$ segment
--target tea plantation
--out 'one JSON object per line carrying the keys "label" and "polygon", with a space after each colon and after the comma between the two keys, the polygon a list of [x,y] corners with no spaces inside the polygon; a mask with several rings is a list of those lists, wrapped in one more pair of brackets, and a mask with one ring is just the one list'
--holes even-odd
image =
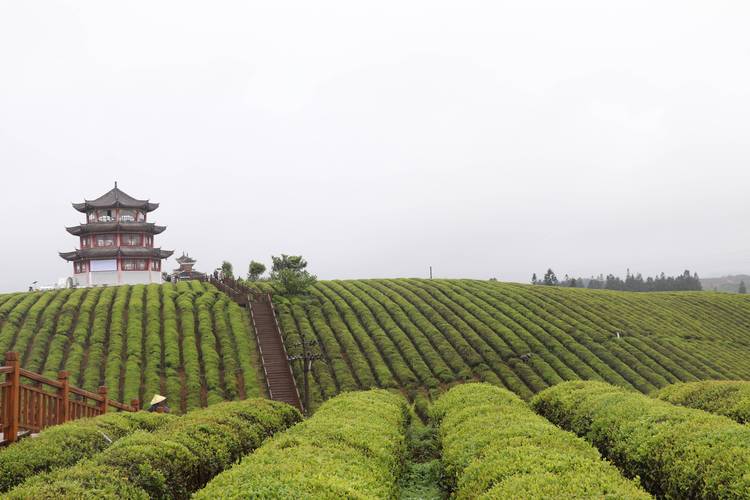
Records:
{"label": "tea plantation", "polygon": [[[524,285],[468,280],[377,279],[318,282],[309,297],[288,298],[275,294],[277,312],[289,345],[299,342],[300,335],[317,339],[326,361],[313,363],[313,406],[340,392],[376,387],[405,389],[406,394],[423,404],[457,381],[479,380],[510,390],[526,400],[545,388],[566,380],[596,380],[647,393],[672,383],[714,379],[750,380],[750,297],[706,292],[634,293]],[[301,382],[300,364],[296,364],[297,378]]]}
{"label": "tea plantation", "polygon": [[[508,389],[525,400],[560,381],[584,379],[601,381],[648,394],[671,383],[705,380],[750,380],[750,297],[706,292],[632,293],[524,285],[472,280],[379,279],[318,282],[307,296],[289,297],[275,293],[274,302],[290,354],[297,353],[300,336],[316,339],[324,360],[313,363],[311,382],[312,408],[340,392],[376,388],[398,388],[421,407],[455,383],[477,380]],[[153,393],[166,394],[173,409],[182,412],[224,400],[241,399],[262,394],[255,343],[247,312],[209,284],[183,281],[179,284],[143,285],[0,295],[0,352],[19,351],[22,367],[54,377],[58,370],[70,370],[72,384],[91,390],[106,384],[113,400],[149,399]],[[301,365],[293,364],[299,388],[302,384]],[[265,291],[275,291],[269,282],[254,285]]]}

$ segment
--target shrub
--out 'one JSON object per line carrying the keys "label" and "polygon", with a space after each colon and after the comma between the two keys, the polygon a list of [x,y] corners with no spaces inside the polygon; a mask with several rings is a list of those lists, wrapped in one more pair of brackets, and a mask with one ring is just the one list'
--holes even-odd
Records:
{"label": "shrub", "polygon": [[750,382],[744,381],[701,381],[703,382],[679,383],[670,385],[654,393],[654,397],[674,404],[702,410],[729,417],[741,423],[750,423]]}
{"label": "shrub", "polygon": [[324,403],[310,419],[274,438],[233,468],[219,475],[194,497],[198,499],[235,498],[393,498],[397,492],[397,482],[402,470],[406,452],[405,433],[408,413],[405,398],[382,390],[345,393]]}
{"label": "shrub", "polygon": [[0,451],[0,491],[5,491],[19,484],[30,476],[56,468],[69,466],[84,458],[88,458],[105,449],[112,443],[138,430],[152,431],[162,427],[177,418],[169,415],[142,412],[134,413],[109,413],[93,418],[77,420],[45,429],[36,438],[24,439]]}
{"label": "shrub", "polygon": [[101,491],[103,496],[122,488],[121,498],[186,498],[215,475],[260,445],[265,438],[301,420],[301,416],[297,410],[286,404],[263,399],[255,399],[239,402],[224,402],[205,409],[195,410],[172,421],[160,430],[152,433],[138,432],[120,440],[103,452],[70,468],[60,469],[34,478],[8,493],[8,498],[51,498],[62,491],[66,497],[94,498]]}
{"label": "shrub", "polygon": [[455,387],[439,398],[430,411],[431,419],[436,424],[443,451],[442,458],[446,486],[458,498],[476,498],[480,496],[491,498],[598,498],[614,496],[620,498],[650,498],[635,482],[626,480],[615,468],[601,458],[598,452],[586,442],[570,433],[561,430],[532,412],[520,398],[509,391],[486,384],[471,383]]}
{"label": "shrub", "polygon": [[655,495],[671,498],[749,498],[750,492],[750,429],[727,418],[692,409],[677,406],[600,382],[576,382],[563,383],[546,390],[535,397],[532,404],[537,411],[555,423],[587,439],[631,477],[640,476],[643,485]]}

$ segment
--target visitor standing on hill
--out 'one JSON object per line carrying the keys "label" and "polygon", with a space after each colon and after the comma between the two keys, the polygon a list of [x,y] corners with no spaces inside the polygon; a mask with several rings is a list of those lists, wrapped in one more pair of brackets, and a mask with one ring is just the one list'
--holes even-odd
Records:
{"label": "visitor standing on hill", "polygon": [[151,412],[166,413],[170,413],[170,408],[165,404],[167,397],[157,394],[155,394],[153,398],[147,411]]}

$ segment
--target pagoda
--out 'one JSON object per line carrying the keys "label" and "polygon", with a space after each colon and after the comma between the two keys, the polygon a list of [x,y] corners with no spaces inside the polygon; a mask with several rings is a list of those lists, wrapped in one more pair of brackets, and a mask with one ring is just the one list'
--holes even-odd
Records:
{"label": "pagoda", "polygon": [[81,286],[162,283],[162,260],[171,256],[173,252],[154,247],[154,236],[163,232],[167,228],[147,221],[147,214],[157,209],[160,204],[133,198],[119,189],[116,182],[114,188],[95,200],[86,200],[82,203],[73,203],[74,209],[84,214],[86,222],[76,226],[65,228],[69,233],[80,238],[80,248],[71,252],[61,252],[60,256],[73,264],[74,272],[73,279]]}
{"label": "pagoda", "polygon": [[184,252],[181,256],[176,259],[177,263],[179,264],[179,268],[173,270],[171,277],[171,281],[179,281],[196,279],[201,280],[205,279],[206,275],[205,274],[195,270],[193,268],[197,261]]}

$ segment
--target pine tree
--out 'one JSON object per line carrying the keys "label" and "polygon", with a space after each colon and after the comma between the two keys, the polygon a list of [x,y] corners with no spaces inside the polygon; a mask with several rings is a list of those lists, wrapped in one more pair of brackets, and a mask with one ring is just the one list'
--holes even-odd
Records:
{"label": "pine tree", "polygon": [[745,284],[744,280],[740,282],[740,283],[738,292],[741,294],[746,294],[747,292],[746,284]]}
{"label": "pine tree", "polygon": [[559,284],[558,279],[555,274],[553,270],[551,268],[544,274],[543,284],[546,285],[551,286],[555,286]]}

